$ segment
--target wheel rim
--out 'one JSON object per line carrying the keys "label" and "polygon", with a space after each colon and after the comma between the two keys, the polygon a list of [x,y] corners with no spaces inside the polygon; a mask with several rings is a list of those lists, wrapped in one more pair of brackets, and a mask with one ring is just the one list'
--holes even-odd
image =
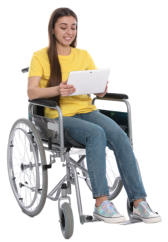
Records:
{"label": "wheel rim", "polygon": [[11,132],[9,140],[8,149],[8,169],[11,186],[18,203],[24,209],[28,211],[32,211],[36,209],[37,206],[40,202],[40,191],[42,187],[42,182],[41,173],[42,165],[40,161],[39,163],[40,156],[39,154],[37,142],[33,136],[30,128],[27,124],[18,122]]}

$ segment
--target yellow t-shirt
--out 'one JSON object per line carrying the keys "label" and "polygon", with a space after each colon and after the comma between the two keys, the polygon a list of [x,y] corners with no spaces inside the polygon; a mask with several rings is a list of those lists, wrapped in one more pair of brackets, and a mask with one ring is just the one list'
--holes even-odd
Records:
{"label": "yellow t-shirt", "polygon": [[[71,48],[71,52],[69,56],[64,56],[60,55],[58,56],[61,67],[62,73],[62,82],[67,80],[70,72],[73,71],[88,70],[97,69],[91,57],[87,51],[76,48]],[[60,96],[60,105],[62,112],[63,116],[72,116],[76,114],[83,113],[92,112],[90,111],[96,110],[96,106],[92,104],[92,100],[89,95],[78,95],[74,96]],[[47,52],[47,47],[34,53],[32,58],[30,67],[29,72],[29,77],[36,76],[40,76],[41,78],[39,86],[42,88],[48,87],[47,86],[50,75],[50,65]],[[57,118],[58,114],[57,111],[49,108],[45,108],[45,116],[49,118]]]}

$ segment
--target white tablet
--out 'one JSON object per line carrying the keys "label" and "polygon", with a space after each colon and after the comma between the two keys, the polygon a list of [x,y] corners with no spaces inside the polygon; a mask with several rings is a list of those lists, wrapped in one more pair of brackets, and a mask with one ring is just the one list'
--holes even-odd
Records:
{"label": "white tablet", "polygon": [[105,90],[106,86],[109,76],[110,70],[108,69],[95,69],[97,70],[92,70],[74,71],[70,72],[67,83],[74,86],[76,90],[75,92],[71,94],[71,96],[76,95],[92,94],[97,93],[103,93]]}

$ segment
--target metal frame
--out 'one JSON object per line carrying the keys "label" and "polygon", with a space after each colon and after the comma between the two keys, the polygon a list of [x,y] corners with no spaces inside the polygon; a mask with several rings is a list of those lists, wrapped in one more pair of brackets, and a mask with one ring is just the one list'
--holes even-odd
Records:
{"label": "metal frame", "polygon": [[[84,215],[83,212],[82,204],[79,185],[78,175],[76,169],[77,168],[78,168],[86,174],[88,175],[88,171],[83,167],[82,168],[81,164],[85,157],[85,155],[82,155],[78,162],[72,159],[69,155],[69,151],[65,148],[64,143],[64,135],[63,122],[63,118],[61,110],[59,106],[53,106],[53,107],[36,103],[32,101],[29,105],[29,109],[30,119],[32,122],[33,112],[33,106],[40,106],[52,108],[58,111],[59,129],[60,146],[55,145],[55,143],[52,147],[52,150],[50,150],[46,147],[43,148],[50,151],[54,154],[50,156],[50,167],[56,161],[56,157],[60,157],[61,161],[65,164],[62,165],[66,166],[66,174],[52,190],[48,193],[47,197],[51,200],[56,201],[58,200],[58,206],[60,209],[60,205],[63,200],[67,200],[70,205],[71,201],[68,195],[71,194],[71,184],[75,185],[76,194],[78,210],[79,215],[80,223],[83,224],[86,222],[90,222],[99,221],[99,220],[89,215]],[[131,112],[131,108],[129,103],[127,100],[119,99],[109,99],[103,98],[103,100],[122,102],[126,104],[128,115],[128,127],[129,133],[128,135],[132,146],[133,143],[132,140],[132,129]],[[96,99],[100,99],[96,97],[96,98],[93,99],[93,103],[94,103]],[[59,155],[57,155],[57,152],[59,152]]]}
{"label": "metal frame", "polygon": [[[67,200],[71,205],[71,201],[69,195],[67,194],[71,194],[71,184],[75,185],[76,194],[79,217],[81,224],[88,222],[99,221],[91,216],[83,214],[83,211],[81,198],[79,184],[78,175],[76,169],[77,168],[84,172],[88,177],[88,172],[85,168],[81,166],[82,161],[84,160],[86,156],[82,155],[78,161],[78,163],[69,156],[69,152],[64,146],[64,137],[63,122],[63,118],[61,110],[58,105],[57,107],[52,107],[54,109],[58,111],[59,129],[60,146],[54,145],[53,144],[53,149],[51,150],[53,153],[52,158],[49,165],[51,166],[55,161],[55,160],[57,156],[58,158],[57,153],[59,149],[59,154],[62,162],[63,162],[66,167],[66,174],[52,190],[48,193],[47,197],[51,200],[56,201],[58,200],[58,206],[60,209],[60,205],[63,200]],[[32,119],[33,115],[33,106],[37,106],[37,103],[30,102],[28,109],[29,110],[30,120],[33,121]],[[45,105],[38,105],[39,106],[47,107],[52,108],[50,107]],[[49,150],[46,146],[44,149]],[[66,183],[66,189],[65,186],[65,181]]]}

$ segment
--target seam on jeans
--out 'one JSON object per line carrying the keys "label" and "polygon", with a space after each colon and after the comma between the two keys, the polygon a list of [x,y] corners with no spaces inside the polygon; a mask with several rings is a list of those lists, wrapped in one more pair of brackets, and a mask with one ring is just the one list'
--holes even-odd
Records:
{"label": "seam on jeans", "polygon": [[100,194],[102,193],[98,194],[93,194],[93,198],[95,199],[99,197],[106,196],[108,197],[109,196],[109,192],[107,193]]}
{"label": "seam on jeans", "polygon": [[142,196],[140,195],[133,198],[129,199],[129,202],[132,202],[139,199],[146,199],[147,196],[144,196],[144,193]]}

